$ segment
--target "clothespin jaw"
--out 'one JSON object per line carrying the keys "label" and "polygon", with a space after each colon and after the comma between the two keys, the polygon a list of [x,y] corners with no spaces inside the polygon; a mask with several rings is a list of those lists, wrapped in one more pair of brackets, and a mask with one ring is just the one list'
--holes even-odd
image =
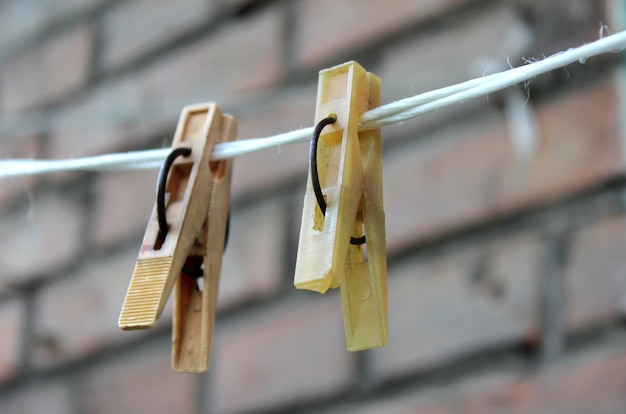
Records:
{"label": "clothespin jaw", "polygon": [[[296,288],[312,290],[323,293],[329,288],[341,287],[344,322],[348,350],[353,351],[383,346],[387,344],[387,315],[386,256],[382,183],[382,145],[380,129],[358,133],[358,121],[364,112],[380,104],[380,79],[365,70],[355,62],[349,62],[320,72],[315,123],[331,115],[336,117],[336,122],[326,127],[320,135],[317,151],[317,162],[320,185],[327,206],[324,215],[314,194],[312,178],[309,174],[305,196],[294,283]],[[365,261],[362,247],[351,243],[351,238],[358,238],[365,233],[369,260]]]}
{"label": "clothespin jaw", "polygon": [[[167,178],[166,191],[170,196],[164,207],[167,226],[165,236],[159,228],[159,213],[156,205],[149,220],[140,251],[118,322],[121,329],[127,330],[151,328],[155,325],[175,284],[179,284],[176,290],[173,323],[173,367],[188,372],[200,372],[207,369],[214,316],[228,210],[232,161],[211,161],[209,157],[216,142],[234,140],[236,125],[234,118],[223,114],[215,103],[186,106],[181,113],[172,146],[173,150],[187,147],[192,152],[187,156],[176,160]],[[198,270],[204,264],[202,292],[195,279],[184,273],[185,262],[196,261]]]}

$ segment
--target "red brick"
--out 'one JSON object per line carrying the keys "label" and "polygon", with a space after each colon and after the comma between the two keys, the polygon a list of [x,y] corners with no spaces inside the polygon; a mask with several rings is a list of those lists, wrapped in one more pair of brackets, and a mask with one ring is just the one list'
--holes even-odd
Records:
{"label": "red brick", "polygon": [[393,250],[410,242],[436,236],[448,229],[458,227],[466,223],[474,222],[486,215],[486,198],[491,170],[495,169],[492,165],[503,157],[507,143],[503,127],[499,119],[492,117],[485,117],[475,122],[442,128],[429,137],[425,137],[426,143],[417,142],[402,148],[402,150],[386,154],[383,163],[383,181],[385,202],[387,246],[389,250]]}
{"label": "red brick", "polygon": [[384,184],[387,224],[388,248],[392,250],[409,242],[431,238],[451,230],[560,198],[592,186],[618,174],[623,170],[621,135],[615,83],[611,77],[607,82],[582,91],[571,92],[541,106],[537,112],[540,134],[535,153],[528,155],[518,153],[508,136],[502,119],[490,116],[439,130],[423,141],[405,145],[400,151],[388,153],[384,162]]}
{"label": "red brick", "polygon": [[[507,58],[512,62],[517,62],[530,42],[532,35],[511,6],[497,6],[476,17],[452,26],[428,36],[423,35],[412,37],[386,49],[382,67],[376,72],[383,80],[383,102],[397,99],[465,81],[486,74],[508,69]],[[472,104],[486,104],[486,100],[476,101]]]}
{"label": "red brick", "polygon": [[165,0],[143,0],[121,4],[108,11],[102,19],[102,49],[101,64],[107,69],[120,66],[191,30],[200,26],[210,18],[215,7],[213,2],[202,0],[187,0],[175,3]]}
{"label": "red brick", "polygon": [[97,189],[98,199],[94,212],[95,222],[95,227],[92,233],[93,241],[99,246],[109,246],[142,234],[146,227],[155,202],[155,190],[158,171],[134,171],[132,172],[106,173],[100,176]]}
{"label": "red brick", "polygon": [[298,63],[310,66],[316,66],[338,54],[355,47],[363,47],[367,42],[393,33],[412,24],[426,20],[468,2],[467,0],[425,1],[417,2],[408,0],[396,1],[391,7],[388,2],[381,0],[372,0],[365,2],[354,0],[339,2],[328,0],[307,0],[296,3],[296,30],[295,47]]}
{"label": "red brick", "polygon": [[[464,248],[462,253],[450,254],[442,258],[425,262],[412,262],[391,270],[389,277],[389,343],[387,347],[371,351],[372,367],[381,376],[388,377],[433,367],[493,346],[519,342],[534,332],[537,326],[536,309],[538,275],[536,265],[540,251],[538,242],[529,236],[521,236],[510,239],[500,240],[492,246]],[[474,275],[482,257],[489,257],[483,274]]]}
{"label": "red brick", "polygon": [[[547,372],[517,384],[505,393],[505,399],[508,395],[508,404],[526,412],[579,413],[618,413],[626,411],[626,395],[624,391],[626,387],[626,357],[623,340],[620,345],[609,351],[603,351],[591,352],[553,368]],[[498,401],[499,397],[490,399]]]}
{"label": "red brick", "polygon": [[197,376],[180,374],[172,371],[170,364],[171,355],[170,340],[144,346],[137,352],[127,353],[123,356],[106,364],[95,366],[89,369],[81,380],[85,407],[85,412],[96,414],[103,413],[151,413],[155,414],[178,413],[184,414],[197,412],[195,408]]}
{"label": "red brick", "polygon": [[68,360],[74,359],[105,348],[111,344],[132,340],[144,335],[145,331],[125,332],[118,329],[117,322],[137,256],[137,251],[133,250],[114,257],[88,263],[73,274],[49,286],[41,292],[37,309],[35,329],[34,363],[39,366],[56,365]]}
{"label": "red brick", "polygon": [[222,99],[228,100],[233,99],[228,95],[242,95],[271,86],[281,79],[283,70],[281,41],[282,31],[282,14],[280,10],[272,8],[249,19],[230,25],[203,39],[182,49],[173,52],[146,70],[142,75],[142,90],[144,100],[148,102],[153,99],[187,99],[186,104],[210,100],[226,106]]}
{"label": "red brick", "polygon": [[40,413],[55,414],[65,414],[73,412],[73,405],[67,385],[60,381],[22,388],[18,391],[0,399],[0,410],[2,413],[15,414]]}
{"label": "red brick", "polygon": [[44,30],[52,24],[66,18],[75,16],[92,10],[105,0],[85,0],[59,1],[21,0],[0,3],[0,54],[4,56],[13,53],[27,43],[31,41]]}
{"label": "red brick", "polygon": [[626,383],[624,372],[626,368],[626,355],[622,347],[607,351],[590,352],[554,366],[535,376],[524,377],[503,386],[463,396],[452,403],[443,401],[435,412],[466,412],[470,413],[495,412],[526,412],[530,413],[547,412],[556,414],[585,413],[620,413],[626,411],[626,397],[624,390]]}
{"label": "red brick", "polygon": [[[376,414],[380,413],[391,414],[445,414],[460,413],[467,414],[490,413],[501,413],[497,410],[474,411],[472,407],[464,407],[460,402],[475,395],[487,394],[495,390],[499,390],[512,383],[514,379],[512,375],[499,373],[483,376],[472,376],[471,381],[454,382],[452,380],[443,386],[438,386],[435,390],[431,387],[425,387],[421,389],[410,389],[388,398],[374,400],[370,400],[366,403],[356,404],[344,404],[333,409],[318,410],[311,413],[340,414],[346,414],[356,412],[360,414]],[[508,413],[518,413],[518,411],[504,411]]]}
{"label": "red brick", "polygon": [[[237,158],[234,164],[234,168],[232,188],[234,198],[249,192],[259,192],[268,187],[274,187],[282,181],[291,180],[295,177],[301,176],[304,188],[306,181],[306,174],[308,166],[308,143],[299,143],[266,150]],[[315,86],[297,89],[281,95],[273,100],[268,99],[250,111],[239,114],[239,126],[238,139],[246,139],[270,136],[311,126],[314,120],[315,102]]]}
{"label": "red brick", "polygon": [[621,173],[624,166],[622,136],[616,80],[614,76],[609,76],[606,82],[591,86],[582,91],[571,93],[538,108],[537,116],[541,134],[538,152],[531,163],[525,165],[519,161],[513,166],[507,168],[500,195],[500,209],[515,208],[522,205],[556,199],[593,185]]}
{"label": "red brick", "polygon": [[608,24],[611,32],[615,33],[619,30],[610,23],[611,15],[610,11],[604,12],[606,1],[573,0],[567,3],[549,2],[538,0],[528,0],[524,5],[526,13],[532,16],[535,34],[533,40],[532,47],[529,51],[529,55],[534,57],[549,56],[553,54],[581,44],[588,43],[597,39],[601,36],[599,32],[601,24]]}
{"label": "red brick", "polygon": [[52,122],[52,128],[48,158],[56,159],[80,157],[112,152],[117,152],[144,147],[158,134],[168,138],[163,140],[163,146],[169,146],[176,127],[176,121],[183,106],[190,102],[183,102],[162,108],[155,108],[151,105],[144,106],[139,101],[140,90],[137,79],[128,79],[107,85],[104,89],[96,89],[81,100],[56,112]]}
{"label": "red brick", "polygon": [[[219,330],[212,362],[213,387],[208,397],[209,408],[216,412],[227,413],[257,410],[306,399],[313,399],[340,393],[348,384],[352,370],[351,355],[346,350],[338,295],[334,294],[329,299],[310,292],[299,292],[299,300],[251,315],[236,325]],[[303,299],[305,295],[313,298],[308,303]]]}
{"label": "red brick", "polygon": [[19,111],[43,105],[77,89],[84,85],[89,75],[93,43],[93,32],[90,26],[80,26],[53,37],[42,44],[15,57],[5,65],[0,73],[0,106],[3,111],[10,112]]}
{"label": "red brick", "polygon": [[281,79],[283,70],[281,41],[282,35],[280,9],[271,9],[244,21],[225,27],[209,36],[187,46],[173,51],[144,69],[107,82],[90,92],[86,98],[59,113],[52,124],[51,157],[56,158],[65,158],[119,150],[144,145],[147,138],[152,138],[156,135],[166,135],[164,146],[170,145],[178,117],[183,107],[198,102],[215,101],[224,109],[248,100]]}
{"label": "red brick", "polygon": [[573,236],[573,242],[568,256],[569,260],[565,272],[565,283],[567,312],[566,316],[568,326],[575,328],[583,327],[595,323],[615,318],[626,313],[626,260],[624,253],[626,246],[626,218],[621,216],[604,219],[588,227],[582,229]]}
{"label": "red brick", "polygon": [[522,234],[498,240],[491,245],[487,263],[487,276],[482,282],[483,289],[501,306],[510,312],[509,316],[515,319],[515,324],[524,332],[524,336],[536,337],[538,325],[539,273],[541,269],[541,262],[543,255],[543,244],[535,237],[528,234]]}
{"label": "red brick", "polygon": [[462,381],[451,381],[442,386],[407,390],[403,393],[364,404],[347,405],[335,410],[324,409],[323,413],[334,414],[356,412],[367,414],[381,413],[396,414],[421,413],[426,414],[444,414],[461,413],[468,414],[491,413],[542,413],[565,414],[602,413],[623,413],[626,409],[626,377],[624,373],[626,366],[626,356],[622,340],[620,346],[589,351],[560,362],[541,371],[525,375],[509,373],[493,373],[485,375],[473,375]]}
{"label": "red brick", "polygon": [[49,271],[67,264],[75,259],[82,243],[81,236],[83,221],[83,213],[78,205],[69,200],[52,195],[40,198],[35,197],[30,205],[22,210],[12,212],[4,217],[0,224],[0,232],[3,236],[0,241],[0,260],[3,264],[3,271],[0,280],[5,283],[24,281],[27,277]]}
{"label": "red brick", "polygon": [[146,145],[153,137],[160,135],[164,136],[163,146],[169,146],[175,131],[177,119],[183,107],[191,102],[187,99],[171,99],[146,102],[142,97],[143,75],[140,73],[113,80],[91,90],[81,99],[56,111],[50,123],[51,135],[49,153],[49,158],[71,158],[139,148]]}
{"label": "red brick", "polygon": [[283,257],[285,230],[285,204],[279,200],[241,211],[234,210],[231,218],[229,242],[224,255],[222,269],[219,292],[219,307],[229,307],[240,302],[274,294],[281,284],[283,267]]}
{"label": "red brick", "polygon": [[[22,310],[22,304],[17,300],[9,300],[0,304],[0,336],[2,339],[0,347],[0,383],[18,373],[21,355],[22,343],[22,325],[23,321]],[[0,288],[1,292],[5,288]]]}

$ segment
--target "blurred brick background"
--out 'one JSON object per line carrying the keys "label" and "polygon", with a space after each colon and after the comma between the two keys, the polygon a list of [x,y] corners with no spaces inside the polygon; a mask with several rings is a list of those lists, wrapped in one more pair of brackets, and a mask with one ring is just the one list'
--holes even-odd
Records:
{"label": "blurred brick background", "polygon": [[[221,280],[220,307],[211,371],[198,377],[170,371],[170,309],[153,331],[121,332],[117,320],[153,198],[156,172],[68,173],[0,181],[0,413],[9,413],[511,413],[626,413],[626,149],[624,141],[626,74],[617,53],[549,73],[525,85],[384,129],[384,177],[388,240],[390,341],[387,348],[352,354],[345,350],[339,295],[296,291],[292,286],[300,213],[306,178],[308,144],[297,144],[237,158],[234,171],[232,229]],[[1,0],[0,5],[0,157],[62,158],[169,146],[179,112],[185,104],[213,100],[240,119],[240,138],[262,137],[312,124],[318,70],[353,59],[383,79],[383,103],[467,79],[598,39],[602,22],[612,33],[624,28],[626,8],[621,0],[366,0],[140,0]]]}

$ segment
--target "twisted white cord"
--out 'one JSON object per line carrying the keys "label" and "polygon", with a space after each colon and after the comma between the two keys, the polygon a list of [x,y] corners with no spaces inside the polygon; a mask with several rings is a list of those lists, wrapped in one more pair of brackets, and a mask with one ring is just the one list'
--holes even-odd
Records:
{"label": "twisted white cord", "polygon": [[[427,92],[378,107],[363,114],[359,124],[359,131],[373,129],[408,120],[421,115],[497,91],[531,79],[539,75],[575,62],[584,63],[587,59],[600,54],[620,51],[626,47],[626,30],[582,46],[558,53],[547,58],[516,68]],[[0,161],[0,178],[79,170],[100,171],[144,169],[158,168],[170,152],[170,148],[110,154],[74,159],[54,160],[11,159]],[[314,128],[310,127],[265,138],[249,139],[228,143],[216,144],[211,159],[226,159],[286,144],[309,140]]]}

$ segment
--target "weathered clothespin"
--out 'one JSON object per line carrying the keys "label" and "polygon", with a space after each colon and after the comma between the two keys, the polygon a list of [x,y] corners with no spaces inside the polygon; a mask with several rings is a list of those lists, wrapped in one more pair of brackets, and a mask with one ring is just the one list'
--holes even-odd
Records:
{"label": "weathered clothespin", "polygon": [[[205,372],[210,364],[210,352],[215,316],[222,257],[228,225],[232,160],[211,161],[210,156],[215,143],[233,141],[236,133],[236,119],[229,115],[224,115],[215,103],[186,106],[180,116],[172,146],[172,150],[160,173],[157,194],[157,201],[149,220],[140,251],[119,319],[120,328],[126,330],[151,328],[155,325],[175,285],[172,347],[172,368],[181,372]],[[165,193],[169,193],[169,199],[165,202]],[[202,287],[198,283],[198,277],[202,278]]]}
{"label": "weathered clothespin", "polygon": [[[380,129],[358,132],[358,123],[361,115],[366,111],[380,105],[380,78],[364,70],[357,62],[349,62],[320,72],[315,120],[319,142],[314,137],[311,147],[311,167],[305,195],[294,282],[296,287],[324,293],[329,288],[340,287],[347,347],[352,352],[386,345],[388,336],[387,321],[387,281],[385,227],[382,186],[382,145]],[[362,251],[363,234],[367,248],[367,262]]]}

